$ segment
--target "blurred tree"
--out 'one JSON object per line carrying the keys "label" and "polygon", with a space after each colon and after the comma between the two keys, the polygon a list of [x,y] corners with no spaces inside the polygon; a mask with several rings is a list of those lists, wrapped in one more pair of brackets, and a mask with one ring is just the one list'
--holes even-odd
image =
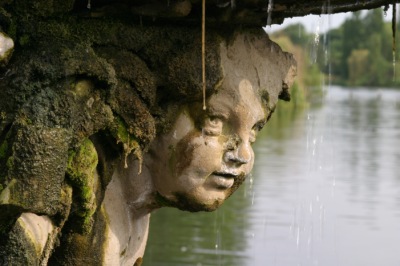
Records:
{"label": "blurred tree", "polygon": [[[388,86],[392,87],[400,85],[400,78],[395,79],[394,72],[400,74],[400,67],[394,68],[393,60],[392,41],[392,22],[385,22],[382,9],[378,8],[367,12],[355,12],[338,28],[330,30],[325,34],[321,35],[319,43],[317,60],[316,60],[318,67],[324,74],[329,75],[331,83],[340,85],[359,86]],[[294,45],[302,47],[307,55],[313,54],[312,63],[315,55],[314,34],[307,33],[303,25],[296,24],[290,26],[279,32],[279,36],[287,36]],[[312,78],[318,76],[312,67],[307,66],[308,77],[304,76],[303,80],[304,84],[313,83]],[[395,59],[400,58],[400,49],[397,49]],[[400,26],[400,19],[397,25]]]}
{"label": "blurred tree", "polygon": [[369,50],[365,49],[354,49],[356,50],[352,50],[352,52],[350,56],[347,61],[349,69],[349,80],[348,85],[353,86],[359,86],[365,84],[366,82],[369,78],[366,74],[369,70],[368,62],[370,53]]}
{"label": "blurred tree", "polygon": [[341,78],[347,80],[349,77],[349,72],[348,67],[347,60],[351,54],[353,49],[363,48],[361,40],[365,39],[365,30],[361,16],[361,12],[354,12],[351,17],[344,22],[342,26],[343,30],[341,58],[340,70],[340,74]]}

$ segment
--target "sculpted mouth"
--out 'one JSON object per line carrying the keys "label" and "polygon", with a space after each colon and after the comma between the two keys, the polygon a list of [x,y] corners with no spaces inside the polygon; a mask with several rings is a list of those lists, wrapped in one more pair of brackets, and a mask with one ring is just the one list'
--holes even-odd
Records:
{"label": "sculpted mouth", "polygon": [[219,189],[226,189],[230,188],[234,184],[235,180],[238,176],[239,175],[231,173],[225,172],[213,172],[210,177],[214,185]]}
{"label": "sculpted mouth", "polygon": [[220,177],[229,178],[235,178],[239,175],[231,174],[233,173],[218,172],[214,172],[213,175],[222,176]]}

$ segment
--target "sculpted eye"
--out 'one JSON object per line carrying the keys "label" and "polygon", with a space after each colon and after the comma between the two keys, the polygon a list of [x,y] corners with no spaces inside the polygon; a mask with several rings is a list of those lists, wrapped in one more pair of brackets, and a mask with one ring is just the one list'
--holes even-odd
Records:
{"label": "sculpted eye", "polygon": [[250,132],[249,142],[252,143],[254,143],[256,140],[257,135],[260,130],[264,127],[265,123],[265,121],[263,120],[258,122],[253,126],[253,127]]}
{"label": "sculpted eye", "polygon": [[208,135],[215,136],[220,135],[222,132],[223,127],[223,123],[222,119],[216,116],[210,116],[205,118],[203,129],[203,132]]}

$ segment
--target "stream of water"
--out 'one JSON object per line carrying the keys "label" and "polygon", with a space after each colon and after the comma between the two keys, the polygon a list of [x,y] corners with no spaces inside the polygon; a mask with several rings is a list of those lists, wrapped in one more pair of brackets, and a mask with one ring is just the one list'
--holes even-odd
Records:
{"label": "stream of water", "polygon": [[252,177],[217,211],[210,213],[189,213],[171,209],[161,209],[152,215],[149,240],[144,261],[144,266],[163,265],[193,265],[197,266],[214,265],[296,266],[300,265],[345,266],[400,266],[399,244],[400,240],[400,91],[384,89],[349,89],[331,86],[326,91],[322,106],[295,113],[277,115],[275,127],[267,127],[254,145],[256,160]]}

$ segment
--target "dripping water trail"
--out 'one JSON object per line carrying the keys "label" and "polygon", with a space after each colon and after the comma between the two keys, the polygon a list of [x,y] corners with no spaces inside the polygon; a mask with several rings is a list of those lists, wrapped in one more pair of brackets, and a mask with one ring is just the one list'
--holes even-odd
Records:
{"label": "dripping water trail", "polygon": [[205,63],[205,11],[206,7],[205,6],[205,1],[207,0],[202,0],[202,78],[203,96],[203,110],[206,110],[206,82]]}
{"label": "dripping water trail", "polygon": [[269,0],[268,6],[267,9],[268,16],[267,19],[267,26],[271,26],[272,22],[272,18],[271,14],[272,16],[273,4],[273,0]]}
{"label": "dripping water trail", "polygon": [[397,24],[396,13],[396,3],[394,3],[393,6],[392,11],[393,9],[392,20],[392,48],[393,66],[393,81],[395,81],[396,69],[396,28]]}
{"label": "dripping water trail", "polygon": [[324,63],[325,73],[327,73],[327,77],[326,75],[323,76],[328,78],[326,82],[324,77],[322,85],[324,89],[326,86],[328,89],[331,83],[331,62],[330,58],[331,54],[331,50],[330,37],[329,30],[327,30],[331,28],[332,9],[331,5],[330,0],[328,0],[326,3],[327,27],[323,36],[323,43],[324,59]]}

